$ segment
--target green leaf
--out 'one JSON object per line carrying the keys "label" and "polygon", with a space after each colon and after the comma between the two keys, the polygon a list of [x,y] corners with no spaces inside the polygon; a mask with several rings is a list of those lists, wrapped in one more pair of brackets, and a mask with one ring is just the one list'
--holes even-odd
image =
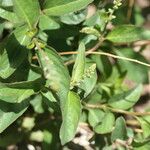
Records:
{"label": "green leaf", "polygon": [[44,15],[40,15],[39,24],[39,28],[42,30],[52,30],[60,28],[60,25],[53,19],[48,16]]}
{"label": "green leaf", "polygon": [[34,96],[30,102],[30,103],[32,106],[35,112],[40,114],[43,113],[44,113],[43,102],[43,98],[41,94],[38,94]]}
{"label": "green leaf", "polygon": [[71,91],[68,94],[68,98],[66,103],[64,107],[63,118],[63,120],[60,131],[60,137],[62,145],[63,145],[68,142],[72,140],[74,137],[77,129],[78,123],[80,119],[81,112],[81,108],[80,97],[75,93]]}
{"label": "green leaf", "polygon": [[26,111],[29,105],[29,101],[27,100],[25,101],[24,101],[20,103],[14,104],[1,101],[0,102],[0,107],[1,105],[0,110],[0,133],[1,133],[11,124]]}
{"label": "green leaf", "polygon": [[84,123],[85,122],[86,124],[88,117],[88,115],[86,111],[82,111],[80,119],[81,120],[79,121]]}
{"label": "green leaf", "polygon": [[24,45],[28,43],[29,39],[26,39],[26,37],[25,33],[27,28],[23,26],[24,27],[20,27],[15,30],[14,31],[7,40],[2,42],[0,46],[1,51],[0,52],[0,77],[4,78],[5,79],[9,77],[21,64],[27,57],[28,51],[25,47],[21,46],[20,44]]}
{"label": "green leaf", "polygon": [[48,91],[42,91],[42,95],[47,98],[50,102],[57,102],[53,95],[51,91],[47,90]]}
{"label": "green leaf", "polygon": [[150,149],[150,142],[148,142],[144,144],[136,147],[132,147],[135,149],[133,150],[146,150]]}
{"label": "green leaf", "polygon": [[126,92],[124,92],[120,94],[115,95],[110,98],[108,102],[109,105],[114,108],[121,109],[125,110],[130,108],[135,105],[135,104],[139,99],[141,95],[142,89],[142,85],[140,85]]}
{"label": "green leaf", "polygon": [[118,139],[123,140],[127,140],[127,132],[126,125],[125,121],[123,117],[118,117],[120,118],[117,118],[115,125],[115,129],[113,131],[111,135],[111,141],[113,142]]}
{"label": "green leaf", "polygon": [[74,65],[72,74],[71,85],[73,86],[77,84],[82,80],[84,74],[85,68],[85,47],[84,43],[80,43],[78,50],[79,54],[78,54]]}
{"label": "green leaf", "polygon": [[82,22],[86,19],[87,13],[87,11],[83,10],[85,11],[81,11],[77,13],[75,13],[75,12],[63,15],[60,17],[61,21],[62,22],[69,25],[76,25]]}
{"label": "green leaf", "polygon": [[86,27],[82,28],[83,29],[79,32],[83,33],[88,34],[91,35],[89,34],[96,36],[98,39],[100,36],[100,34],[98,30],[93,27]]}
{"label": "green leaf", "polygon": [[102,122],[102,120],[105,114],[102,110],[98,109],[89,109],[88,120],[91,126],[94,127],[97,125],[98,125],[98,123]]}
{"label": "green leaf", "polygon": [[35,28],[35,26],[38,21],[39,16],[40,12],[40,8],[38,0],[13,0],[14,6],[14,10],[16,14],[17,16],[18,14],[18,18],[20,18],[22,22],[23,22],[27,23],[30,29]]}
{"label": "green leaf", "polygon": [[[141,66],[140,64],[133,63],[128,61],[118,60],[119,66],[120,64],[120,70],[121,68],[122,72],[127,71],[127,79],[135,81],[135,82],[140,84],[141,83],[147,83],[148,81],[148,74],[149,68],[145,66]],[[114,49],[116,50],[114,52],[118,55],[122,57],[126,57],[138,60],[143,62],[148,63],[144,57],[139,53],[135,52],[133,49],[129,48],[123,48],[118,50]],[[134,69],[134,73],[133,71]]]}
{"label": "green leaf", "polygon": [[96,127],[95,125],[94,131],[99,134],[103,134],[110,133],[112,131],[114,123],[115,123],[115,118],[113,114],[114,113],[108,112],[106,113],[105,114],[103,118],[102,122],[100,122]]}
{"label": "green leaf", "polygon": [[4,87],[2,88],[0,88],[0,101],[10,102],[11,103],[19,103],[28,98],[35,93],[34,92],[32,89],[24,90],[26,89],[15,89]]}
{"label": "green leaf", "polygon": [[5,7],[9,7],[13,6],[12,0],[0,0],[0,6]]}
{"label": "green leaf", "polygon": [[86,26],[95,26],[100,29],[101,32],[103,32],[105,28],[106,23],[109,18],[108,19],[108,14],[105,9],[102,9],[98,10],[94,13],[96,14],[93,14],[90,18],[86,18],[86,20],[83,24]]}
{"label": "green leaf", "polygon": [[86,101],[91,104],[95,104],[102,103],[106,102],[106,101],[102,96],[102,89],[100,88],[101,90],[101,92],[98,87],[99,87],[101,86],[97,85],[98,86],[94,87],[94,89],[91,93],[87,98]]}
{"label": "green leaf", "polygon": [[141,117],[137,117],[137,119],[139,122],[141,126],[143,133],[144,138],[148,138],[150,135],[150,121],[148,121],[145,119]]}
{"label": "green leaf", "polygon": [[64,105],[67,98],[68,92],[69,92],[70,82],[70,77],[67,68],[65,67],[61,58],[54,49],[50,48],[44,48],[45,51],[41,50],[38,50],[37,53],[39,61],[44,73],[44,75],[47,80],[47,87],[52,89],[52,90],[56,92],[56,93],[60,99],[61,106],[63,109],[63,105]]}
{"label": "green leaf", "polygon": [[[19,43],[20,45],[27,46],[31,43],[32,36],[30,35],[29,34],[29,30],[27,25],[22,25],[24,26],[17,27],[14,31],[13,33],[15,37],[12,38],[16,38],[16,39]],[[33,31],[33,34],[36,34],[34,32],[36,31]]]}
{"label": "green leaf", "polygon": [[90,3],[94,0],[46,0],[44,4],[44,13],[48,15],[58,16],[63,15],[67,13],[69,13],[74,12],[80,10],[84,8]]}
{"label": "green leaf", "polygon": [[[40,73],[39,71],[38,73],[37,69],[40,69],[32,66],[31,69],[29,66],[29,70],[26,71],[25,69],[28,69],[28,67],[26,64],[25,66],[21,65],[21,67],[24,67],[20,69],[19,67],[18,72],[16,70],[16,74],[19,76],[22,75],[26,80],[17,81],[13,81],[11,78],[9,79],[10,83],[3,83],[4,86],[12,88],[23,89],[34,89],[38,91],[39,88],[40,90],[40,86],[41,87],[45,84],[45,80]],[[23,68],[24,70],[26,72],[23,72]],[[20,72],[22,73],[24,74],[20,74]],[[7,80],[8,82],[8,79]]]}
{"label": "green leaf", "polygon": [[142,29],[144,28],[137,27],[133,25],[122,25],[120,26],[119,26],[114,29],[107,35],[106,39],[116,43],[125,43],[132,42],[140,40],[149,40],[150,38],[150,31],[148,30]]}
{"label": "green leaf", "polygon": [[104,77],[104,78],[108,78],[110,75],[112,71],[112,67],[110,62],[108,58],[104,56],[98,55],[92,55],[92,57],[91,55],[92,59],[96,64],[96,66],[98,70]]}
{"label": "green leaf", "polygon": [[8,11],[2,8],[0,8],[0,17],[9,21],[13,23],[17,23],[18,22],[18,18],[15,13]]}

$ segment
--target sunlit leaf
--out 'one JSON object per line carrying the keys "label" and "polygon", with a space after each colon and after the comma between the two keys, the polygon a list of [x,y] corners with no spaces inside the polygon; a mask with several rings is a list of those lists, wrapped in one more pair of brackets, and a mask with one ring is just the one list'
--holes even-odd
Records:
{"label": "sunlit leaf", "polygon": [[113,42],[118,43],[127,43],[136,41],[141,40],[149,40],[150,38],[150,31],[148,30],[144,30],[143,28],[137,27],[133,25],[121,25],[123,26],[119,26],[114,29],[107,35],[106,39],[107,39]]}
{"label": "sunlit leaf", "polygon": [[27,23],[30,29],[34,28],[36,23],[37,23],[39,16],[40,12],[40,8],[38,0],[30,1],[32,0],[13,0],[14,6],[14,10],[16,14],[18,17],[19,19],[20,17],[21,21]]}
{"label": "sunlit leaf", "polygon": [[140,85],[126,92],[123,92],[123,93],[112,96],[109,100],[108,103],[110,106],[118,109],[122,109],[125,110],[130,108],[135,105],[135,104],[139,99],[141,95],[142,89],[142,85]]}
{"label": "sunlit leaf", "polygon": [[77,85],[78,85],[78,81],[79,82],[82,80],[85,69],[85,47],[84,43],[81,43],[79,46],[78,50],[79,54],[77,56],[73,69],[71,82],[72,86]]}
{"label": "sunlit leaf", "polygon": [[50,0],[52,1],[46,0],[44,4],[44,12],[49,15],[58,16],[68,13],[73,12],[80,10],[84,8],[90,3],[94,0]]}
{"label": "sunlit leaf", "polygon": [[91,126],[94,127],[97,125],[99,125],[97,124],[103,121],[103,118],[105,114],[102,110],[96,109],[89,109],[88,120]]}
{"label": "sunlit leaf", "polygon": [[108,113],[106,112],[102,120],[99,124],[95,126],[94,131],[99,134],[103,134],[110,133],[113,129],[113,127],[115,122],[115,118],[113,113],[109,112]]}
{"label": "sunlit leaf", "polygon": [[118,139],[121,140],[127,140],[127,132],[126,125],[125,121],[123,117],[118,117],[120,118],[117,118],[115,125],[115,127],[111,135],[111,140],[114,141]]}
{"label": "sunlit leaf", "polygon": [[41,50],[38,50],[37,52],[39,61],[41,66],[43,70],[44,75],[47,80],[46,86],[52,90],[56,92],[60,100],[60,102],[62,109],[67,99],[68,91],[69,93],[70,81],[70,77],[67,68],[65,67],[61,58],[55,51],[54,49],[50,48],[44,48],[45,51]]}
{"label": "sunlit leaf", "polygon": [[26,101],[24,101],[20,103],[16,104],[8,103],[0,101],[0,106],[1,104],[0,111],[0,133],[2,132],[11,124],[26,111],[29,105],[29,103],[27,99]]}
{"label": "sunlit leaf", "polygon": [[80,120],[81,111],[81,107],[80,98],[77,94],[71,91],[70,91],[68,95],[68,98],[64,107],[63,116],[63,120],[60,131],[60,137],[62,145],[63,145],[68,142],[72,140],[74,137],[76,133],[77,128],[79,120]]}

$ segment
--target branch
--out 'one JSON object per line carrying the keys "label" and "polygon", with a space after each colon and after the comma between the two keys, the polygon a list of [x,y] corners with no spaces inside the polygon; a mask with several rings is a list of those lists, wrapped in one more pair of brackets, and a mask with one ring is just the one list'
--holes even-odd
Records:
{"label": "branch", "polygon": [[96,51],[101,45],[105,39],[104,37],[103,39],[103,35],[100,39],[99,37],[99,42],[93,47],[86,52],[86,55],[88,55],[92,52]]}
{"label": "branch", "polygon": [[[126,57],[124,57],[116,55],[110,53],[102,52],[92,52],[94,51],[90,52],[92,51],[88,51],[85,53],[89,55],[90,54],[101,55],[108,56],[113,58],[122,59],[120,60],[125,60],[139,64],[149,67],[150,67],[150,64],[146,63],[143,62],[138,60]],[[61,52],[58,54],[62,55],[66,55],[77,54],[79,53],[76,51],[71,51],[67,52]],[[66,63],[66,65],[69,65],[72,61],[73,64],[74,60],[73,60],[71,61],[70,62],[70,63]]]}
{"label": "branch", "polygon": [[129,0],[128,4],[129,2],[128,6],[127,15],[127,23],[129,23],[132,15],[132,12],[135,0]]}
{"label": "branch", "polygon": [[[99,48],[105,39],[103,36],[103,34],[99,39],[98,43],[93,47],[86,52],[86,56],[95,51]],[[69,65],[75,62],[75,60],[69,60],[71,61],[67,61],[65,64],[65,65]],[[65,52],[60,52],[62,53],[58,53],[61,55],[65,54]],[[76,52],[76,54],[77,54],[77,53]]]}
{"label": "branch", "polygon": [[140,127],[141,126],[139,122],[135,120],[126,120],[126,123],[127,125],[135,127],[136,125],[136,127]]}
{"label": "branch", "polygon": [[84,103],[84,106],[88,108],[95,109],[105,109],[103,110],[107,109],[113,112],[122,114],[129,115],[134,117],[139,116],[145,116],[150,115],[150,112],[131,112],[119,109],[109,107],[109,106],[102,104],[97,104],[93,105],[95,104],[90,104]]}

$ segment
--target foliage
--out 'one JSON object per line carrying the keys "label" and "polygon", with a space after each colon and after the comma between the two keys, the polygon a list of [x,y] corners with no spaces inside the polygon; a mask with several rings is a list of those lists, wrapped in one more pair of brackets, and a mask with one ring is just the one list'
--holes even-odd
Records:
{"label": "foliage", "polygon": [[[103,0],[13,0],[0,0],[0,35],[1,39],[0,48],[0,143],[0,149],[4,149],[11,145],[15,145],[20,149],[27,148],[30,144],[34,146],[40,146],[42,150],[55,149],[76,149],[85,146],[75,142],[76,131],[80,132],[80,125],[83,124],[89,128],[93,135],[88,141],[89,145],[95,149],[139,149],[146,150],[150,148],[150,119],[148,109],[144,109],[144,112],[137,112],[135,108],[142,99],[141,97],[143,88],[142,84],[148,83],[148,72],[150,66],[145,58],[141,54],[143,47],[137,53],[134,49],[134,42],[141,40],[150,40],[150,31],[142,27],[138,26],[140,23],[137,17],[142,18],[142,15],[133,9],[134,13],[127,23],[124,11],[128,6],[127,1],[115,0],[111,2]],[[126,85],[127,80],[134,84],[132,86]],[[93,14],[89,13],[91,6],[95,11]],[[118,15],[122,15],[121,20]]]}

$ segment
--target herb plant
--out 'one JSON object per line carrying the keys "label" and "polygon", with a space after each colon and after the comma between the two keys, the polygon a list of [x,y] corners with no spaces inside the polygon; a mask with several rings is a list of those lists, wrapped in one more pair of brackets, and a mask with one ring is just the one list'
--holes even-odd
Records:
{"label": "herb plant", "polygon": [[[102,0],[0,0],[0,34],[1,38],[0,49],[0,143],[0,149],[5,149],[11,145],[15,149],[23,150],[32,147],[39,148],[43,150],[56,149],[100,149],[111,150],[115,149],[120,150],[126,149],[145,150],[150,150],[150,106],[143,107],[141,112],[138,108],[143,101],[142,92],[145,84],[148,84],[148,73],[150,66],[149,62],[142,54],[144,48],[150,40],[150,30],[143,28],[142,26],[144,19],[140,12],[140,8],[129,1],[116,0],[112,1]],[[81,130],[89,129],[90,137],[86,139],[87,144],[83,143]],[[134,51],[137,41],[145,41],[146,45],[140,46],[138,51]],[[77,136],[79,132],[81,135]]]}

